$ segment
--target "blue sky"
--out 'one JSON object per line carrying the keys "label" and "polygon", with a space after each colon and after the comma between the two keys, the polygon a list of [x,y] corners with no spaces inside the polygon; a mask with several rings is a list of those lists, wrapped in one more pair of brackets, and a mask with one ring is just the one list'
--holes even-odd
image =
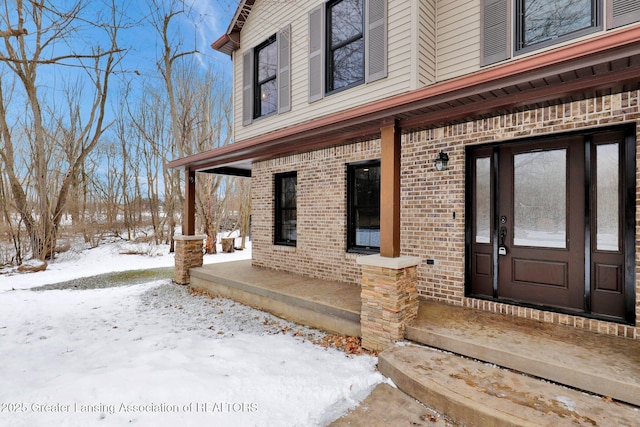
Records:
{"label": "blue sky", "polygon": [[[231,62],[228,56],[215,51],[209,45],[225,32],[238,4],[238,0],[48,0],[48,4],[60,11],[69,11],[78,1],[87,5],[80,13],[85,22],[77,21],[78,31],[73,33],[70,38],[58,40],[44,51],[42,57],[47,58],[72,52],[78,54],[90,54],[92,49],[99,42],[103,48],[109,48],[109,41],[102,30],[88,23],[109,18],[111,3],[115,4],[119,18],[124,24],[118,35],[118,46],[126,52],[116,76],[112,77],[109,108],[118,108],[118,91],[130,81],[133,96],[145,84],[161,83],[161,78],[156,65],[162,44],[158,34],[149,21],[150,10],[156,7],[166,11],[182,9],[186,12],[179,14],[172,20],[169,29],[171,40],[181,42],[180,51],[199,51],[194,57],[203,71],[213,69],[224,75],[226,84],[231,84]],[[64,91],[68,85],[83,79],[84,92],[80,96],[91,98],[92,90],[86,79],[86,73],[82,72],[76,61],[67,60],[67,67],[44,65],[39,66],[37,85],[45,104],[57,107],[64,106]],[[17,18],[9,8],[9,19],[0,17],[0,29],[17,26]],[[24,110],[24,103],[9,103],[14,108],[9,115],[19,118]],[[29,32],[27,38],[33,40],[35,25],[26,18],[25,27]],[[90,62],[85,61],[85,65],[91,66]]]}
{"label": "blue sky", "polygon": [[[215,51],[209,45],[225,32],[238,4],[238,0],[189,0],[179,1],[157,0],[169,10],[171,3],[184,4],[185,13],[179,15],[173,24],[172,30],[175,35],[178,31],[185,50],[198,49],[197,58],[203,67],[214,66],[223,66],[230,70],[231,63],[228,56]],[[156,35],[145,20],[148,15],[149,7],[146,0],[116,0],[121,3],[123,12],[134,22],[138,21],[142,23],[141,27],[126,32],[122,39],[122,44],[127,45],[130,50],[127,56],[126,63],[138,66],[138,70],[143,74],[156,72],[155,66],[156,54],[159,42]]]}

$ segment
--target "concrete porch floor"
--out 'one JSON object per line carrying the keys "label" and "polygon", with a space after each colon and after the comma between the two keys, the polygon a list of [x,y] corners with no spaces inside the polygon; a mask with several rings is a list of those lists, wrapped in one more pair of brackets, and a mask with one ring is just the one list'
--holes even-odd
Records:
{"label": "concrete porch floor", "polygon": [[[407,328],[406,338],[414,342],[511,369],[523,373],[635,405],[640,407],[640,341],[602,335],[572,328],[421,300],[418,316]],[[191,286],[208,291],[275,314],[298,323],[335,333],[356,336],[360,336],[360,286],[336,282],[325,281],[253,266],[249,260],[203,266],[191,270]],[[380,354],[379,367],[382,373],[388,376],[404,391],[427,405],[437,405],[429,400],[439,392],[419,382],[418,368],[428,366],[434,351],[423,347],[418,348],[397,346]],[[442,407],[445,414],[458,390],[444,389]],[[471,371],[471,367],[463,367],[452,354],[451,369],[447,375],[461,375],[456,370]],[[640,413],[637,408],[628,412],[634,421],[619,425],[640,425]],[[547,384],[534,378],[531,393]],[[524,380],[517,377],[513,380],[514,387],[524,387]],[[484,372],[489,368],[478,362],[478,372]],[[592,410],[604,411],[604,416],[609,411],[594,404]],[[499,408],[505,405],[499,401],[495,404]],[[468,407],[472,397],[463,406]],[[421,395],[415,390],[423,390]],[[558,390],[560,396],[564,391]]]}
{"label": "concrete porch floor", "polygon": [[291,321],[341,335],[360,336],[360,285],[327,281],[309,278],[298,275],[252,266],[250,259],[232,262],[208,265],[190,269],[191,279],[190,286],[233,299],[247,305],[264,310]]}
{"label": "concrete porch floor", "polygon": [[405,334],[407,339],[432,347],[445,350],[597,394],[640,406],[640,341],[599,334],[593,332],[533,320],[518,318],[439,303],[422,301],[417,318],[408,326]]}

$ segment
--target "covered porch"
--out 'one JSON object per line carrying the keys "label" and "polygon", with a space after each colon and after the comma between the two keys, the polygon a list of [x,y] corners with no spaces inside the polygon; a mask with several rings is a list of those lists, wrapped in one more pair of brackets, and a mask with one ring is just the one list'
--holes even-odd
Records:
{"label": "covered porch", "polygon": [[224,263],[208,265],[191,269],[190,287],[216,295],[227,297],[253,307],[270,312],[285,319],[340,335],[361,336],[360,322],[361,308],[360,285],[319,280],[251,265],[251,259]]}

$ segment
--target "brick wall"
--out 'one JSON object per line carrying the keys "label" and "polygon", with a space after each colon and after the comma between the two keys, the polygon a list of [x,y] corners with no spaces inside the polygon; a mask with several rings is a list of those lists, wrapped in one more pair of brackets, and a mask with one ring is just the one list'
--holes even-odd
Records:
{"label": "brick wall", "polygon": [[[252,174],[252,242],[253,264],[318,278],[360,284],[361,271],[355,260],[358,255],[346,253],[346,214],[347,206],[346,191],[347,185],[346,164],[380,158],[380,140],[372,140],[254,163]],[[279,173],[297,171],[297,247],[274,245],[274,175]]]}
{"label": "brick wall", "polygon": [[[547,107],[407,134],[403,136],[401,188],[401,250],[403,255],[418,256],[424,260],[418,268],[418,290],[422,297],[490,311],[593,330],[598,332],[640,339],[640,329],[617,324],[479,300],[464,297],[465,217],[465,167],[464,150],[467,145],[514,140],[521,138],[624,123],[635,122],[639,143],[640,133],[639,91],[633,91]],[[437,173],[432,162],[442,149],[450,156],[449,170]],[[640,319],[640,268],[636,267],[636,317]],[[640,192],[636,193],[636,242],[640,237]],[[640,265],[640,248],[636,248],[637,267]],[[640,164],[640,147],[636,153],[636,165]],[[434,259],[434,265],[426,265],[426,259]],[[640,189],[640,180],[635,187]]]}
{"label": "brick wall", "polygon": [[[633,91],[520,112],[433,129],[408,133],[402,136],[401,205],[401,254],[420,257],[423,261],[418,267],[418,291],[422,297],[489,311],[592,330],[603,333],[640,339],[640,328],[468,298],[464,296],[465,262],[465,167],[464,150],[467,145],[516,140],[528,137],[630,122],[636,123],[638,139],[640,143],[640,91]],[[346,164],[380,157],[379,139],[363,142],[255,163],[252,181],[253,205],[252,239],[254,264],[324,279],[360,283],[361,271],[355,261],[357,255],[346,253]],[[298,171],[298,241],[297,248],[273,245],[274,222],[274,173]],[[437,173],[432,162],[442,149],[450,156],[449,170]],[[640,248],[636,248],[636,317],[640,320]],[[636,196],[636,241],[640,241],[640,190]],[[640,147],[636,153],[636,165],[640,164]],[[640,175],[638,175],[636,188],[640,189]],[[425,264],[428,259],[435,260],[433,265]]]}

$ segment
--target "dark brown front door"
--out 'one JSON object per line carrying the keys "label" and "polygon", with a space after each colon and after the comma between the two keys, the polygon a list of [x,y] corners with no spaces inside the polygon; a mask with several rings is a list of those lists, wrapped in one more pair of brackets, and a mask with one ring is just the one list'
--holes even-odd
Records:
{"label": "dark brown front door", "polygon": [[498,288],[500,297],[536,304],[582,310],[584,293],[584,145],[581,138],[568,138],[557,141],[511,145],[499,148],[499,190],[497,214],[499,219],[498,232],[499,243],[498,262],[499,279]]}
{"label": "dark brown front door", "polygon": [[468,213],[471,220],[467,228],[469,253],[467,294],[572,313],[581,313],[628,321],[633,315],[634,290],[633,257],[635,250],[633,239],[634,227],[626,220],[633,216],[635,191],[627,191],[635,169],[631,149],[636,146],[623,131],[609,131],[534,140],[469,150],[468,191],[471,195]]}

